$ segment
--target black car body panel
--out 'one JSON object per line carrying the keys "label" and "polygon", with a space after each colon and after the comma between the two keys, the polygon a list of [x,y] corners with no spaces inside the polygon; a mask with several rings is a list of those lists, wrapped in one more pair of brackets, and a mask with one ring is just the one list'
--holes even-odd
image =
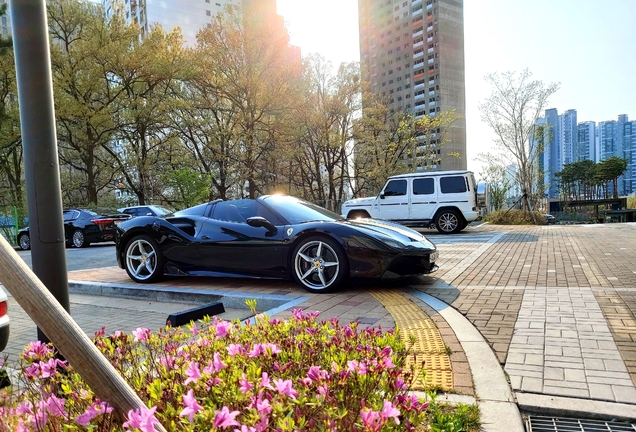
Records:
{"label": "black car body panel", "polygon": [[[125,250],[128,243],[141,235],[149,236],[157,242],[165,259],[163,273],[170,275],[211,275],[224,274],[257,277],[289,278],[295,247],[306,238],[328,238],[334,240],[346,252],[348,276],[371,278],[404,276],[429,273],[437,269],[435,262],[437,255],[435,246],[419,233],[403,226],[389,222],[370,219],[348,220],[317,206],[289,196],[272,195],[251,200],[215,201],[178,212],[166,218],[143,216],[124,221],[117,226],[117,258],[120,268],[126,268]],[[262,220],[272,223],[267,227],[255,225]],[[316,220],[305,220],[305,212]]]}

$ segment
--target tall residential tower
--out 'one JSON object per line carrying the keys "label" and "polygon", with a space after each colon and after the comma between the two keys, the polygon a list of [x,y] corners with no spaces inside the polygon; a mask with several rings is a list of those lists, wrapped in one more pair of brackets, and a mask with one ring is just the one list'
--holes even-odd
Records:
{"label": "tall residential tower", "polygon": [[[370,81],[372,91],[383,95],[388,99],[391,109],[400,109],[414,114],[416,118],[426,115],[433,116],[442,111],[453,109],[460,118],[453,124],[448,134],[449,141],[442,150],[442,161],[435,169],[467,169],[466,150],[465,89],[463,1],[464,0],[358,0],[361,60],[365,79]],[[458,153],[461,157],[443,156],[450,153]]]}

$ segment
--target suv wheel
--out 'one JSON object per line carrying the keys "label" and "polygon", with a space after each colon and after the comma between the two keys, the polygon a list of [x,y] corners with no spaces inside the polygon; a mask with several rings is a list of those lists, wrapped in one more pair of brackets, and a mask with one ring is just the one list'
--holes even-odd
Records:
{"label": "suv wheel", "polygon": [[453,234],[459,232],[464,227],[464,223],[463,219],[457,211],[453,210],[445,210],[440,212],[435,221],[435,226],[440,233],[445,234]]}

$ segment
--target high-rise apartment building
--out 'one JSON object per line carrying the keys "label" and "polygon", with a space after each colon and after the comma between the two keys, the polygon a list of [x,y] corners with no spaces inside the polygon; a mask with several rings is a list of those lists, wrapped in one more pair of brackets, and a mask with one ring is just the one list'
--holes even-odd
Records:
{"label": "high-rise apartment building", "polygon": [[[124,12],[128,23],[134,22],[139,25],[142,37],[149,32],[153,24],[160,24],[165,32],[171,32],[175,27],[179,27],[187,45],[194,46],[196,42],[196,34],[202,29],[211,24],[213,17],[223,10],[227,4],[240,4],[241,0],[172,0],[168,1],[160,0],[123,0]],[[115,6],[118,2],[110,0],[102,0],[105,9],[108,16],[112,16]]]}
{"label": "high-rise apartment building", "polygon": [[587,160],[598,161],[598,157],[596,153],[596,123],[591,121],[582,122],[577,125],[577,161]]}
{"label": "high-rise apartment building", "polygon": [[[12,32],[11,29],[11,25],[9,11],[9,7],[7,7],[6,14],[0,18],[0,36],[5,38],[11,36]],[[0,0],[0,6],[3,5],[8,4],[7,0]]]}
{"label": "high-rise apartment building", "polygon": [[578,161],[577,134],[577,110],[567,110],[565,113],[559,116],[559,129],[561,145],[561,149],[563,153],[562,158],[562,164],[569,164]]}
{"label": "high-rise apartment building", "polygon": [[[370,81],[371,91],[385,96],[391,109],[408,111],[418,118],[424,115],[434,116],[443,111],[453,109],[460,118],[453,124],[448,134],[449,141],[441,151],[442,160],[434,169],[466,169],[467,164],[466,155],[465,88],[463,0],[358,0],[359,9],[360,50],[364,79]],[[458,153],[460,157],[446,156],[450,153]]]}

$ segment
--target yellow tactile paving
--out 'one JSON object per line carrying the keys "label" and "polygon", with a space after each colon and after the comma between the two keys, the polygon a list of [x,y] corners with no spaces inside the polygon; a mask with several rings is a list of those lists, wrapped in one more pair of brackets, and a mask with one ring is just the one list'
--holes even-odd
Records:
{"label": "yellow tactile paving", "polygon": [[[406,369],[414,367],[417,378],[413,384],[414,389],[423,389],[433,387],[449,390],[453,390],[453,378],[451,362],[442,338],[434,322],[416,305],[407,298],[398,293],[385,290],[373,290],[372,294],[387,310],[392,316],[403,340],[409,349],[409,354],[406,360]],[[425,373],[423,380],[419,377],[423,369]]]}

